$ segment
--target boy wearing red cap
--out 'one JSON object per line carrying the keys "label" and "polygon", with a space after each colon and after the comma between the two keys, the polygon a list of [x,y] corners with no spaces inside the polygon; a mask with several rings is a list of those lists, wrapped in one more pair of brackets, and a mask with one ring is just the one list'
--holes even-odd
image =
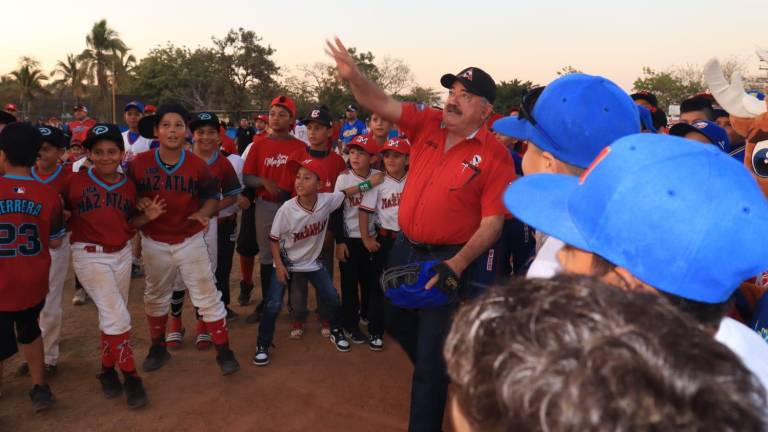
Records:
{"label": "boy wearing red cap", "polygon": [[243,170],[244,184],[256,190],[256,196],[254,202],[256,237],[259,248],[262,301],[251,315],[246,318],[246,322],[254,323],[259,321],[263,307],[265,296],[270,285],[270,276],[272,272],[273,257],[271,251],[269,238],[272,222],[281,204],[290,198],[293,190],[293,180],[288,164],[289,156],[305,148],[305,144],[290,134],[296,119],[296,110],[294,101],[286,96],[278,96],[272,101],[269,113],[269,127],[271,131],[270,135],[256,137],[246,157]]}

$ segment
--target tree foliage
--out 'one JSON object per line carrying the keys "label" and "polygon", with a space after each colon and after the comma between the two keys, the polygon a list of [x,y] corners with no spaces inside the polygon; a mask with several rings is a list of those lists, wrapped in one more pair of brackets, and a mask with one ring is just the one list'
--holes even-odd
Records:
{"label": "tree foliage", "polygon": [[521,81],[518,79],[514,79],[510,81],[502,81],[497,84],[496,100],[494,102],[494,110],[498,113],[507,115],[513,107],[519,107],[522,103],[522,99],[535,85],[530,81]]}
{"label": "tree foliage", "polygon": [[32,102],[40,95],[49,94],[44,86],[44,82],[49,78],[41,71],[39,62],[35,59],[30,57],[22,57],[18,69],[10,73],[13,80],[22,105],[22,112],[28,115],[31,111]]}

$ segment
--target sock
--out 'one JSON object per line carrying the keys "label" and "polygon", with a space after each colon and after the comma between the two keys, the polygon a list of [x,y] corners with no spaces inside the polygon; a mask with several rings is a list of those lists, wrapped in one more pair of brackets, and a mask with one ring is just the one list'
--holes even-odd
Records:
{"label": "sock", "polygon": [[255,256],[244,256],[240,255],[241,280],[248,284],[252,284],[255,260]]}
{"label": "sock", "polygon": [[101,335],[101,353],[102,371],[114,368],[116,361],[115,357],[113,354],[114,352],[111,348],[109,341],[109,336],[102,332]]}
{"label": "sock", "polygon": [[212,322],[205,322],[205,326],[213,341],[215,345],[220,346],[218,345],[228,344],[228,331],[226,325],[226,319],[222,319]]}
{"label": "sock", "polygon": [[182,314],[186,290],[179,291],[173,291],[171,301],[171,315],[175,317],[180,317]]}
{"label": "sock", "polygon": [[114,354],[119,368],[125,374],[135,374],[136,370],[130,338],[129,331],[119,335],[106,335],[111,350]]}
{"label": "sock", "polygon": [[261,294],[262,303],[263,302],[269,289],[271,282],[271,277],[273,272],[273,268],[272,264],[260,265],[260,272]]}
{"label": "sock", "polygon": [[166,325],[168,319],[168,315],[163,315],[158,317],[154,317],[147,315],[147,321],[149,325],[150,336],[153,344],[157,343],[161,343],[164,345]]}

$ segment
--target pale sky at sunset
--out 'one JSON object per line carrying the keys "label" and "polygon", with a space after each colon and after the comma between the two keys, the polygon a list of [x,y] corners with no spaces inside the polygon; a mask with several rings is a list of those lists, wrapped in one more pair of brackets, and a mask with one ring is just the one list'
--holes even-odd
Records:
{"label": "pale sky at sunset", "polygon": [[58,1],[29,1],[9,0],[3,2],[0,59],[0,75],[15,68],[20,56],[29,55],[39,58],[46,73],[69,52],[78,53],[85,47],[85,36],[94,22],[104,17],[139,58],[153,47],[167,41],[191,47],[209,44],[211,35],[222,36],[231,28],[242,27],[253,30],[277,51],[274,59],[286,71],[300,64],[328,60],[323,53],[323,39],[338,34],[347,45],[373,52],[378,58],[386,55],[403,59],[412,69],[419,84],[437,88],[440,74],[472,65],[485,69],[498,81],[518,78],[544,84],[554,78],[557,70],[569,64],[589,73],[606,75],[628,90],[644,65],[659,69],[688,63],[701,64],[713,56],[737,56],[749,62],[752,72],[756,72],[755,48],[768,46],[768,0],[627,0],[443,1],[398,0],[382,1],[259,1],[223,0],[215,2],[166,0],[102,1],[80,0]]}

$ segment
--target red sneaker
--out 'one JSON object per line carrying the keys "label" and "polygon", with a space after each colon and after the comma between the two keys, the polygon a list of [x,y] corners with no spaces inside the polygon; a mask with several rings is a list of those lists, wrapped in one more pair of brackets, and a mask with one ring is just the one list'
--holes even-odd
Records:
{"label": "red sneaker", "polygon": [[185,331],[182,322],[181,317],[170,316],[169,323],[169,329],[165,339],[167,348],[176,349],[180,348],[182,344]]}
{"label": "red sneaker", "polygon": [[303,335],[304,331],[304,323],[300,321],[294,321],[292,324],[292,329],[291,329],[289,337],[292,339],[301,339]]}
{"label": "red sneaker", "polygon": [[197,333],[196,340],[196,346],[198,350],[206,350],[210,348],[213,344],[212,339],[206,328],[205,323],[201,320],[197,320],[197,324],[196,333]]}

